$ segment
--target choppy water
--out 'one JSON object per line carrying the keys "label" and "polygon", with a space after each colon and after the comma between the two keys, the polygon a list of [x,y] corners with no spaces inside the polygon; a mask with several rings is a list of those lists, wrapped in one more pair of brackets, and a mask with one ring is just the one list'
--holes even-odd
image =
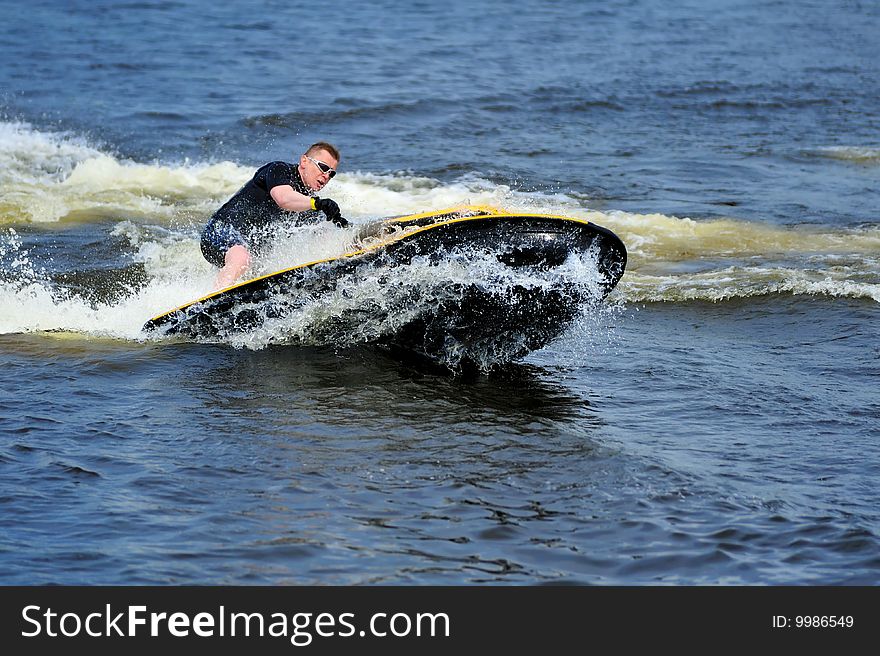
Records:
{"label": "choppy water", "polygon": [[[880,380],[880,113],[880,11],[874,3],[776,2],[454,2],[444,4],[367,2],[318,7],[279,3],[256,15],[217,3],[31,2],[0,2],[0,578],[1,583],[675,583],[878,583]],[[298,347],[264,334],[222,345],[145,339],[143,321],[209,291],[214,273],[199,253],[197,235],[206,218],[266,160],[291,157],[317,138],[330,138],[344,151],[340,174],[325,191],[357,225],[381,217],[472,203],[585,218],[616,231],[630,251],[627,273],[606,304],[548,347],[487,377],[463,378],[415,368],[367,345],[322,343],[314,321],[296,326]],[[322,226],[282,237],[257,272],[331,256],[348,247],[354,234]]]}

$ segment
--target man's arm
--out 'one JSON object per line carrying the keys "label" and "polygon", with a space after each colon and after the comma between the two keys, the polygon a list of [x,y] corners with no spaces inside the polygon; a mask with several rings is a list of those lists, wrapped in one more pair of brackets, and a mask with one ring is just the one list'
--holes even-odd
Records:
{"label": "man's arm", "polygon": [[306,196],[296,191],[290,185],[277,185],[270,190],[270,194],[273,199],[281,208],[289,211],[300,212],[313,209],[323,212],[328,220],[340,227],[347,227],[349,223],[341,214],[338,205],[332,200]]}
{"label": "man's arm", "polygon": [[292,186],[288,185],[279,185],[271,188],[269,193],[278,206],[287,211],[302,212],[311,209],[311,197],[302,194],[294,190]]}

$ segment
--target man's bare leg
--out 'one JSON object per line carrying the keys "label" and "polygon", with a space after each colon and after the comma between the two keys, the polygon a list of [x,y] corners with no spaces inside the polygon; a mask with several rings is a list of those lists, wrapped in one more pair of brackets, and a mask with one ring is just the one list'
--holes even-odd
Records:
{"label": "man's bare leg", "polygon": [[251,261],[251,256],[244,246],[238,245],[234,245],[226,252],[224,260],[225,264],[218,274],[215,283],[215,290],[221,289],[232,285],[243,275],[250,265]]}

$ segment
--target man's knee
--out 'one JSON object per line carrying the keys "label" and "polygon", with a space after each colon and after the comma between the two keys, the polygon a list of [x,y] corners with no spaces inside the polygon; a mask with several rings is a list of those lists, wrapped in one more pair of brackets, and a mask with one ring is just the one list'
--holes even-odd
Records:
{"label": "man's knee", "polygon": [[242,245],[234,245],[225,253],[225,265],[229,267],[246,268],[250,266],[251,258],[250,253]]}

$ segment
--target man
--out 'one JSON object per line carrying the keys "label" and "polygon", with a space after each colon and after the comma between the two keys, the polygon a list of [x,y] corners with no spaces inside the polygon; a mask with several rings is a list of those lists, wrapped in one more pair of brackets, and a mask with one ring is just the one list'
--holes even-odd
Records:
{"label": "man", "polygon": [[254,253],[259,251],[273,235],[280,222],[295,220],[300,223],[317,221],[317,210],[339,227],[347,227],[348,223],[333,200],[315,195],[336,175],[340,154],[334,146],[325,142],[319,142],[310,146],[300,158],[297,165],[281,161],[270,162],[259,168],[251,180],[246,184],[214,214],[202,232],[201,249],[205,258],[220,269],[215,282],[215,290],[232,285],[249,267]]}

